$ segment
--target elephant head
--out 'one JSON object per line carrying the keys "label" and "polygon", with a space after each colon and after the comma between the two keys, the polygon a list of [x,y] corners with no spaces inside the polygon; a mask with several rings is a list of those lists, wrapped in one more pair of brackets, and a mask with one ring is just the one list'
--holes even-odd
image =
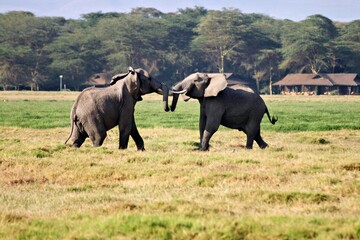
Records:
{"label": "elephant head", "polygon": [[173,96],[173,100],[171,106],[171,111],[175,111],[179,95],[181,94],[184,100],[187,101],[191,98],[200,99],[210,97],[215,97],[223,90],[227,87],[227,82],[226,78],[224,74],[211,74],[199,73],[195,73],[190,75],[183,80],[179,82],[174,86],[170,92]]}
{"label": "elephant head", "polygon": [[134,70],[134,69],[130,67],[128,73],[118,74],[112,77],[110,84],[111,85],[115,84],[118,80],[122,79],[131,73],[132,75],[136,75],[138,81],[135,85],[136,90],[134,94],[137,101],[141,101],[142,97],[140,96],[147,94],[155,92],[163,96],[163,100],[164,108],[165,111],[169,111],[168,101],[169,91],[168,87],[164,84],[159,82],[150,76],[148,72],[146,70],[139,68]]}

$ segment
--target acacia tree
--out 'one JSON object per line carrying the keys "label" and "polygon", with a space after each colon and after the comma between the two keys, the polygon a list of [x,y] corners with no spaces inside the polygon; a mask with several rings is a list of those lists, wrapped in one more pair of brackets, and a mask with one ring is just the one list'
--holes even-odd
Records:
{"label": "acacia tree", "polygon": [[8,84],[17,86],[22,85],[30,85],[32,90],[39,88],[39,84],[43,83],[47,79],[46,68],[49,63],[47,48],[48,46],[58,34],[60,26],[65,20],[62,18],[37,18],[32,13],[26,12],[10,12],[0,16],[0,50],[2,53],[0,57],[0,78],[3,84],[4,85]]}
{"label": "acacia tree", "polygon": [[207,15],[201,18],[200,22],[195,31],[198,35],[192,42],[193,48],[201,50],[204,54],[204,58],[214,67],[215,63],[219,72],[224,72],[225,68],[225,58],[229,59],[233,56],[242,51],[242,50],[247,44],[247,38],[250,32],[250,25],[247,18],[237,9],[224,9],[221,11],[209,11]]}
{"label": "acacia tree", "polygon": [[105,63],[100,40],[92,32],[92,28],[83,28],[80,23],[82,22],[69,21],[65,27],[66,31],[61,34],[49,47],[50,55],[52,62],[49,67],[51,68],[53,75],[53,79],[57,79],[59,75],[63,75],[67,81],[67,85],[78,89],[81,84],[88,80],[89,77],[95,73],[101,72]]}
{"label": "acacia tree", "polygon": [[[263,49],[265,50],[261,50],[258,59],[259,64],[264,71],[264,73],[263,77],[266,77],[269,81],[269,92],[271,96],[272,94],[272,88],[273,80],[274,76],[278,73],[278,66],[280,62],[281,58],[281,56],[280,52],[276,49]],[[259,87],[259,82],[258,85]]]}
{"label": "acacia tree", "polygon": [[337,30],[332,21],[329,19],[320,15],[314,15],[299,23],[288,23],[284,25],[284,34],[282,40],[283,47],[282,52],[285,60],[281,63],[281,68],[286,69],[292,69],[301,72],[308,71],[315,73],[328,69],[330,60],[330,56],[329,53],[332,52],[332,45],[331,43],[337,35]]}
{"label": "acacia tree", "polygon": [[166,32],[164,47],[164,61],[158,73],[165,83],[166,82],[176,81],[184,78],[190,73],[195,71],[201,67],[202,59],[199,59],[197,54],[191,50],[191,40],[197,35],[193,30],[198,24],[200,20],[208,11],[201,7],[196,7],[193,9],[188,8],[184,9],[180,9],[176,14],[167,14],[163,16]]}
{"label": "acacia tree", "polygon": [[334,44],[335,44],[334,62],[333,69],[337,68],[343,71],[360,72],[360,20],[356,20],[346,24],[340,28],[340,33]]}
{"label": "acacia tree", "polygon": [[[150,71],[148,72],[157,71],[164,58],[164,44],[167,32],[161,18],[159,17],[153,17],[151,13],[142,14],[139,8],[131,15],[124,15],[119,17],[103,19],[99,21],[96,30],[103,45],[107,60],[107,68],[113,73],[124,70],[128,66],[142,66]],[[147,12],[143,8],[142,11]],[[156,15],[153,11],[149,11]]]}

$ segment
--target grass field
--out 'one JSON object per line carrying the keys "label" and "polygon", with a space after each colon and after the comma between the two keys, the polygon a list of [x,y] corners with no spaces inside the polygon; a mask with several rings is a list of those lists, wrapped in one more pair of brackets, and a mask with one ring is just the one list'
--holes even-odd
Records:
{"label": "grass field", "polygon": [[263,96],[271,113],[280,118],[274,127],[264,118],[262,125],[264,139],[271,145],[265,151],[256,147],[252,150],[245,150],[245,135],[237,131],[222,128],[212,137],[210,152],[194,152],[198,139],[198,119],[199,105],[196,101],[180,102],[175,113],[163,113],[161,99],[155,95],[146,96],[136,107],[137,124],[145,142],[146,152],[137,152],[132,140],[128,150],[118,150],[118,135],[117,128],[110,131],[102,147],[93,149],[88,139],[81,149],[74,149],[63,144],[69,132],[69,114],[71,106],[78,93],[20,92],[0,92],[0,239],[360,239],[360,96]]}

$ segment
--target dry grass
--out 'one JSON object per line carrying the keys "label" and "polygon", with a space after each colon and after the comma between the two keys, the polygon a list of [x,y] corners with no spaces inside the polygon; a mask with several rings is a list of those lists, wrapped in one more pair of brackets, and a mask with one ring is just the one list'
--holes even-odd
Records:
{"label": "dry grass", "polygon": [[63,92],[46,92],[26,91],[1,91],[0,97],[0,101],[13,100],[65,100],[75,100],[76,98],[79,94],[79,92],[61,91]]}
{"label": "dry grass", "polygon": [[[228,131],[220,130],[212,137],[210,152],[194,151],[198,137],[198,130],[158,128],[139,130],[145,141],[146,152],[137,152],[132,140],[128,150],[118,150],[118,129],[111,130],[102,148],[93,148],[88,140],[79,150],[62,144],[70,128],[58,128],[43,130],[0,126],[0,238],[72,239],[109,238],[178,239],[302,239],[307,238],[330,239],[360,239],[360,130],[350,130],[286,133],[264,132],[263,137],[271,146],[264,151],[256,147],[252,150],[244,149],[245,135],[235,130]],[[66,97],[73,97],[72,93]],[[47,99],[52,96],[43,96]]]}
{"label": "dry grass", "polygon": [[32,219],[60,219],[83,213],[95,216],[110,216],[116,213],[159,216],[176,216],[194,218],[203,221],[216,217],[219,221],[246,216],[252,219],[274,217],[304,218],[308,217],[332,219],[339,221],[359,219],[360,213],[359,151],[360,147],[360,131],[346,131],[298,133],[265,133],[264,138],[272,145],[264,151],[257,148],[251,151],[243,149],[244,136],[235,131],[220,131],[213,136],[211,152],[195,152],[193,140],[197,138],[197,131],[174,129],[141,129],[148,150],[144,152],[136,152],[133,143],[127,151],[117,150],[117,131],[111,131],[103,147],[94,149],[88,141],[81,149],[68,148],[61,144],[69,129],[36,130],[2,127],[0,137],[0,187],[0,218],[3,223],[9,218],[18,218],[22,221]]}

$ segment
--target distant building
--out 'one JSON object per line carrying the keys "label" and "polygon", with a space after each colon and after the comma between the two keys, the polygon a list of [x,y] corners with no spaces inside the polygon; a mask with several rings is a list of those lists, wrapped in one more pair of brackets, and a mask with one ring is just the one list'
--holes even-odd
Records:
{"label": "distant building", "polygon": [[81,85],[80,90],[81,90],[88,87],[97,87],[101,88],[102,87],[106,87],[110,85],[111,77],[113,77],[106,73],[95,73],[97,74],[93,74],[86,82]]}
{"label": "distant building", "polygon": [[348,73],[326,74],[318,73],[320,74],[289,74],[281,80],[273,84],[273,86],[279,86],[281,94],[295,94],[293,95],[301,94],[310,95],[333,94],[348,95],[360,93],[360,79],[356,73]]}

